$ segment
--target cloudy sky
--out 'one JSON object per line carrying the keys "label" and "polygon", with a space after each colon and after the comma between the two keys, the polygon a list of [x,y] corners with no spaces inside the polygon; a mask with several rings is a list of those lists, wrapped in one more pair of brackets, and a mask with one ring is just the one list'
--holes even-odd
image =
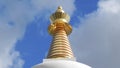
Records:
{"label": "cloudy sky", "polygon": [[49,18],[52,13],[56,10],[59,5],[62,5],[64,10],[71,16],[71,20],[70,23],[73,27],[73,31],[69,38],[71,45],[78,62],[84,63],[94,68],[120,68],[120,0],[0,0],[0,68],[30,68],[34,65],[42,62],[42,60],[46,57],[52,38],[47,32],[47,28],[50,23]]}

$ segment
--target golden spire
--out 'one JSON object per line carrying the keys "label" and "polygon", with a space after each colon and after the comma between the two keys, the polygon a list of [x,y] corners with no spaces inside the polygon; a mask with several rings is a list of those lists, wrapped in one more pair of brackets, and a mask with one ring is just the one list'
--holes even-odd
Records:
{"label": "golden spire", "polygon": [[71,59],[69,58],[74,58],[74,56],[72,50],[70,46],[69,41],[67,36],[71,33],[72,29],[72,27],[68,24],[70,19],[70,16],[66,13],[64,12],[61,6],[59,6],[55,13],[53,13],[50,17],[51,23],[48,28],[48,31],[53,37],[52,43],[48,54],[47,58],[66,58]]}

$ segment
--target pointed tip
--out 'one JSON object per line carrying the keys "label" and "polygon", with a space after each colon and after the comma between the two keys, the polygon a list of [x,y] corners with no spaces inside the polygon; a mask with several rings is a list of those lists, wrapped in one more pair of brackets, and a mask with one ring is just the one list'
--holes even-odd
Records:
{"label": "pointed tip", "polygon": [[58,9],[62,9],[62,6],[58,6]]}
{"label": "pointed tip", "polygon": [[63,12],[64,14],[64,9],[63,11],[62,6],[58,6],[58,10],[57,8],[56,12]]}

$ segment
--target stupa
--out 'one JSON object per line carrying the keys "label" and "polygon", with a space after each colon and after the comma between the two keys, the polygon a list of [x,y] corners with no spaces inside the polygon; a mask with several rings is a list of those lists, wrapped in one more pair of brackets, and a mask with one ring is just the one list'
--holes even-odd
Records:
{"label": "stupa", "polygon": [[76,60],[73,53],[71,48],[70,45],[68,38],[68,34],[69,36],[72,31],[72,28],[70,24],[69,25],[70,17],[67,13],[65,13],[61,6],[59,6],[55,13],[53,13],[50,17],[51,24],[49,25],[48,30],[48,31],[51,36],[53,36],[53,38],[50,49],[49,50],[48,54],[46,58],[46,59],[43,60],[43,62],[32,67],[35,68],[91,68],[91,67],[87,65],[76,61]]}

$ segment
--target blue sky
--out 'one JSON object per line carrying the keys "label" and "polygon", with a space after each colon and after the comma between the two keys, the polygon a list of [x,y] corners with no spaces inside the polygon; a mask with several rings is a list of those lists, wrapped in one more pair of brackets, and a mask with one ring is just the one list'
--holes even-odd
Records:
{"label": "blue sky", "polygon": [[[47,28],[50,23],[49,18],[49,15],[48,18],[47,16],[48,20],[44,21],[46,20],[40,20],[43,18],[36,19],[35,18],[36,22],[33,21],[33,23],[28,25],[28,27],[27,27],[25,35],[23,39],[17,42],[19,43],[15,44],[17,45],[16,48],[16,49],[20,51],[23,56],[22,58],[25,60],[26,60],[26,65],[24,66],[25,68],[29,67],[27,68],[31,67],[31,66],[36,64],[42,62],[42,61],[45,57],[45,55],[46,55],[50,45],[52,39],[51,38],[47,31]],[[80,11],[74,11],[77,13],[73,15],[75,15],[75,16],[71,18],[76,19],[70,23],[73,25],[73,28],[75,24],[74,23],[75,20],[79,20],[75,18],[77,18],[78,17],[74,18],[77,14],[81,15],[79,14],[84,14],[89,13],[95,10],[97,6],[98,5],[94,1],[89,4],[90,1],[81,1],[83,0],[79,1],[81,0],[74,2],[78,5],[75,6],[84,6],[82,7],[78,7],[76,8],[82,10]],[[92,9],[83,9],[86,7],[90,8]],[[41,33],[40,34],[40,29],[43,29],[41,30],[43,33],[43,34]],[[54,13],[56,10],[53,10],[53,14]],[[48,14],[51,15],[51,13]],[[91,4],[96,4],[94,5]],[[75,21],[78,22],[80,21]],[[75,23],[78,24],[80,23]],[[57,5],[56,8],[57,9]],[[83,3],[85,4],[82,4]]]}
{"label": "blue sky", "polygon": [[[50,36],[47,31],[47,28],[50,23],[49,18],[50,14],[55,12],[58,6],[57,5],[55,10],[51,10],[54,12],[49,13],[49,14],[46,19],[45,21],[44,17],[42,18],[41,19],[38,15],[38,19],[35,19],[35,21],[27,26],[25,34],[22,40],[18,41],[16,44],[16,50],[18,50],[21,54],[22,58],[24,59],[26,63],[25,62],[24,68],[29,68],[34,65],[39,63],[42,62],[42,61],[45,57],[49,48],[51,41],[52,40]],[[74,16],[72,18],[70,24],[74,25],[72,26],[75,27],[76,27],[76,24],[79,24],[79,20],[78,18],[77,20],[77,15],[79,15],[80,17],[81,13],[83,17],[86,14],[90,13],[96,9],[97,9],[97,1],[95,0],[91,1],[87,1],[79,0],[80,1],[75,1],[76,6],[79,6],[75,8],[80,10],[81,11],[75,10],[75,12],[74,10],[75,14],[73,13]],[[47,11],[46,9],[45,13]],[[74,22],[78,22],[78,23],[76,23]],[[40,31],[41,29],[41,33]]]}
{"label": "blue sky", "polygon": [[0,68],[30,68],[34,65],[41,63],[46,57],[49,48],[51,43],[52,37],[48,34],[47,29],[47,28],[50,23],[49,18],[52,13],[54,13],[59,5],[62,5],[64,10],[71,16],[71,20],[70,23],[73,27],[73,31],[69,38],[73,51],[78,62],[84,63],[89,65],[93,67],[94,68],[119,68],[120,66],[120,55],[119,51],[120,45],[119,39],[120,41],[120,26],[119,28],[120,22],[120,1],[118,0],[58,0],[60,1],[54,0],[25,0],[10,0],[12,1],[6,0],[0,0]]}

